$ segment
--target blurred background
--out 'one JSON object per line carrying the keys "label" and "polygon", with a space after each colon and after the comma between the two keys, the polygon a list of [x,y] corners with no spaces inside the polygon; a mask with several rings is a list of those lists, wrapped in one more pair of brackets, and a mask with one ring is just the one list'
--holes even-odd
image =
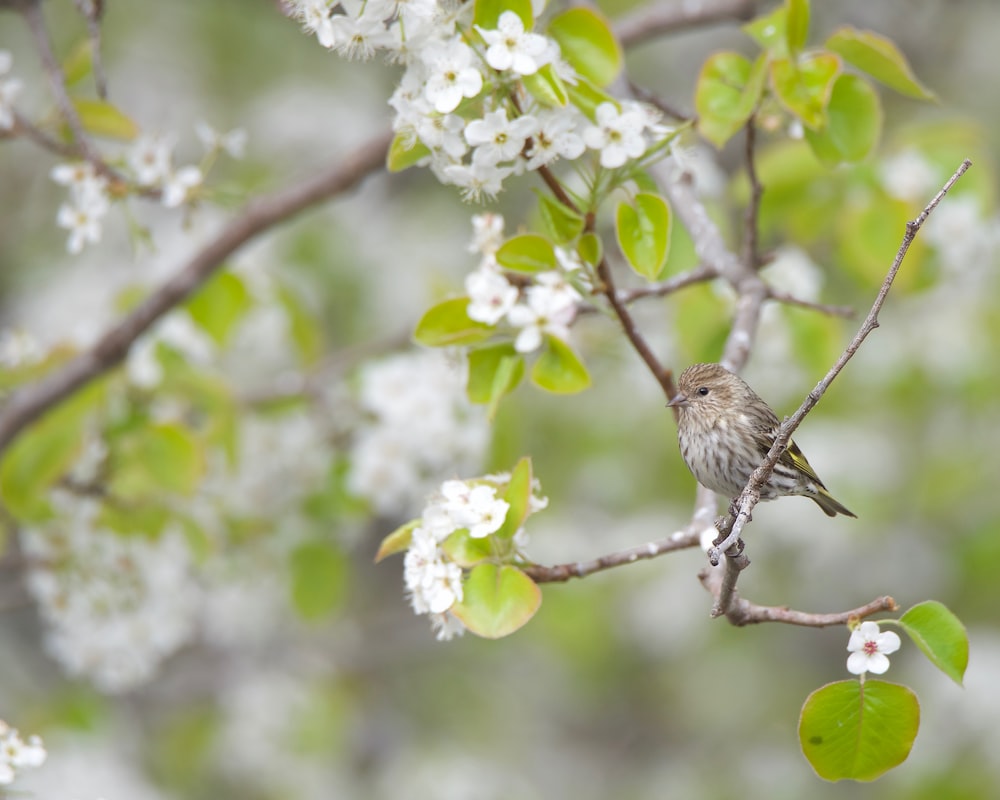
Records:
{"label": "blurred background", "polygon": [[[437,641],[403,596],[400,560],[371,563],[380,539],[422,509],[424,494],[443,479],[505,469],[529,454],[551,507],[531,519],[529,553],[540,563],[576,562],[666,536],[686,525],[695,494],[658,387],[607,317],[590,314],[573,329],[594,385],[581,395],[556,398],[525,385],[504,401],[493,425],[467,403],[449,357],[414,351],[407,336],[428,305],[460,289],[476,258],[467,251],[473,208],[421,170],[369,177],[360,188],[281,227],[238,254],[230,265],[251,298],[222,345],[202,351],[197,338],[162,325],[149,342],[171,348],[232,388],[241,417],[237,466],[212,462],[186,509],[197,524],[165,537],[96,536],[87,499],[61,498],[62,517],[18,530],[9,519],[0,576],[0,719],[46,740],[47,764],[18,778],[16,796],[120,800],[184,798],[663,798],[990,798],[1000,795],[1000,768],[990,737],[1000,719],[1000,589],[994,566],[1000,555],[1000,415],[997,172],[1000,78],[994,59],[1000,6],[990,0],[846,1],[814,7],[810,41],[819,43],[842,24],[891,36],[941,103],[925,105],[886,92],[883,143],[869,163],[828,171],[817,165],[801,142],[761,137],[762,245],[775,256],[765,273],[774,285],[810,300],[853,306],[857,318],[845,321],[797,308],[768,306],[746,377],[780,414],[790,414],[840,353],[869,307],[910,220],[967,156],[975,165],[921,231],[872,336],[795,436],[826,484],[860,519],[829,519],[800,497],[757,506],[747,539],[752,565],[740,578],[740,593],[757,603],[836,612],[889,593],[905,608],[931,597],[947,604],[968,626],[972,652],[964,690],[952,684],[906,640],[887,677],[917,691],[923,724],[909,761],[872,785],[823,784],[799,753],[797,713],[810,691],[844,677],[848,632],[769,625],[739,629],[709,618],[710,598],[696,579],[705,557],[696,549],[547,587],[538,617],[509,639]],[[66,192],[47,177],[56,160],[25,141],[0,141],[0,329],[21,332],[45,350],[65,340],[84,347],[135,297],[177,270],[244,197],[287,185],[344,156],[389,126],[396,65],[344,61],[323,49],[266,0],[158,3],[108,2],[102,37],[111,98],[147,132],[173,133],[181,162],[199,159],[196,122],[249,133],[245,159],[220,163],[211,180],[219,201],[186,216],[134,202],[134,219],[111,215],[101,244],[70,257],[54,216]],[[641,326],[661,359],[674,368],[719,356],[734,298],[714,284],[635,306]],[[734,21],[678,33],[639,46],[627,55],[633,79],[688,113],[700,64],[716,49],[754,50]],[[738,233],[746,188],[739,173],[739,141],[721,154],[690,140],[687,152],[702,196],[726,231]],[[51,105],[25,28],[13,13],[0,14],[0,41],[26,85],[18,107],[35,119]],[[121,399],[164,419],[191,399],[171,373],[147,395],[124,389]],[[70,2],[51,0],[44,5],[60,55],[86,36]],[[532,181],[524,178],[488,209],[506,214],[508,233],[523,224]],[[695,265],[690,243],[677,231],[667,274]],[[612,18],[628,8],[605,2]],[[71,553],[73,570],[55,568]]]}

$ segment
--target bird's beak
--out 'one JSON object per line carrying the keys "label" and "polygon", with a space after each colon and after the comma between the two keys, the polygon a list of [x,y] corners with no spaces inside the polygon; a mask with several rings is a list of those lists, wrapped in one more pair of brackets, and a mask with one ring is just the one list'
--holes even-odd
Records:
{"label": "bird's beak", "polygon": [[678,393],[667,403],[667,407],[672,407],[670,408],[685,406],[688,404],[688,399],[683,393]]}

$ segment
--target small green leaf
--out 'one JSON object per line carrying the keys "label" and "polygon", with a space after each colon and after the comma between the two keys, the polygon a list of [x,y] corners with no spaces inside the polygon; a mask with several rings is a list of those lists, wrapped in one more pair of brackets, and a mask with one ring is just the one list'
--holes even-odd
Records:
{"label": "small green leaf", "polygon": [[541,388],[554,393],[565,394],[575,393],[586,389],[590,384],[590,377],[584,365],[568,344],[553,336],[547,336],[547,345],[541,356],[537,359],[532,369],[531,376],[532,381]]}
{"label": "small green leaf", "polygon": [[550,107],[563,107],[569,102],[569,93],[565,84],[555,71],[552,63],[544,65],[533,74],[521,76],[521,81],[527,91],[542,105]]}
{"label": "small green leaf", "polygon": [[770,69],[771,86],[779,102],[791,113],[800,119],[805,126],[820,130],[826,123],[826,109],[835,80],[841,68],[838,57],[828,53],[820,53],[802,57],[797,62],[789,58],[776,59],[771,62]]}
{"label": "small green leaf", "polygon": [[901,626],[931,662],[958,684],[962,685],[964,674],[968,663],[969,647],[967,632],[959,619],[942,603],[935,601],[926,601],[916,605],[903,614],[899,622]]}
{"label": "small green leaf", "polygon": [[139,128],[134,121],[112,104],[104,100],[81,98],[72,98],[72,102],[77,112],[84,130],[91,134],[101,137],[130,141],[138,136]]}
{"label": "small green leaf", "polygon": [[778,7],[772,13],[758,18],[742,26],[743,31],[749,35],[758,45],[775,57],[784,57],[788,56],[787,12],[785,7]]}
{"label": "small green leaf", "polygon": [[378,563],[390,556],[404,551],[409,548],[414,529],[420,526],[422,519],[418,518],[406,523],[384,537],[374,558],[374,563]]}
{"label": "small green leaf", "polygon": [[848,779],[859,781],[871,781],[903,762],[909,754],[919,726],[919,706],[916,696],[908,687],[875,680],[850,680],[829,684],[815,691],[807,699],[802,709],[799,724],[799,738],[804,755],[820,777],[829,781]]}
{"label": "small green leaf", "polygon": [[322,333],[316,317],[296,291],[284,285],[278,287],[277,297],[288,319],[290,337],[296,349],[298,357],[303,366],[310,367],[318,363],[323,351],[323,342]]}
{"label": "small green leaf", "polygon": [[620,247],[630,265],[640,275],[650,280],[656,279],[662,271],[666,262],[669,245],[672,216],[667,202],[659,195],[639,192],[634,199],[634,206],[623,202],[618,205],[616,216],[616,236]]}
{"label": "small green leaf", "polygon": [[472,320],[468,317],[466,310],[470,300],[465,296],[446,300],[428,309],[416,326],[414,337],[417,342],[426,346],[437,347],[476,344],[489,338],[493,328],[483,323]]}
{"label": "small green leaf", "polygon": [[553,242],[557,244],[565,244],[576,239],[583,231],[585,224],[583,216],[548,194],[537,191],[539,202],[539,210],[546,230]]}
{"label": "small green leaf", "polygon": [[596,121],[596,108],[603,103],[609,102],[620,108],[616,99],[583,77],[579,77],[576,83],[568,86],[567,88],[571,102],[592,121]]}
{"label": "small green leaf", "polygon": [[516,351],[512,343],[507,342],[481,347],[470,351],[468,355],[468,365],[467,394],[471,402],[479,404],[489,404],[492,408],[506,394],[515,389],[523,376],[524,366],[523,358]]}
{"label": "small green leaf", "polygon": [[918,81],[905,57],[892,41],[873,32],[855,29],[851,27],[842,27],[834,32],[826,42],[826,47],[831,51],[841,56],[847,62],[903,95],[925,100],[936,100],[935,94]]}
{"label": "small green leaf", "polygon": [[83,443],[90,414],[103,397],[103,391],[96,386],[82,391],[44,416],[15,439],[0,462],[0,502],[14,517],[26,521],[39,521],[49,514],[48,491],[69,469],[79,453]]}
{"label": "small green leaf", "polygon": [[494,543],[491,536],[476,538],[471,537],[468,530],[462,529],[451,533],[440,546],[448,559],[464,568],[471,568],[491,558],[494,554],[493,549]]}
{"label": "small green leaf", "polygon": [[809,0],[786,0],[785,4],[786,14],[786,40],[789,53],[794,55],[803,48],[807,40],[810,16]]}
{"label": "small green leaf", "polygon": [[580,240],[577,246],[577,253],[585,263],[596,266],[600,262],[603,255],[603,241],[596,233],[586,233]]}
{"label": "small green leaf", "polygon": [[827,126],[820,131],[805,129],[805,137],[813,151],[824,164],[831,167],[843,162],[856,162],[865,158],[877,145],[881,132],[882,112],[878,95],[867,81],[856,75],[842,74],[835,81],[827,108]]}
{"label": "small green leaf", "polygon": [[431,155],[431,151],[413,134],[400,132],[395,135],[392,141],[388,152],[386,165],[389,173],[397,173],[415,165],[423,159]]}
{"label": "small green leaf", "polygon": [[483,563],[473,568],[463,586],[463,600],[451,608],[452,613],[472,632],[485,638],[496,639],[509,635],[525,625],[537,611],[541,603],[541,592],[538,586],[520,570],[512,566]]}
{"label": "small green leaf", "polygon": [[186,307],[193,320],[220,346],[224,346],[236,324],[254,304],[249,292],[241,279],[231,272],[219,272],[202,286],[192,298],[186,303]]}
{"label": "small green leaf", "polygon": [[495,535],[501,539],[513,537],[521,527],[528,513],[532,488],[532,467],[530,458],[524,456],[519,461],[512,472],[510,481],[502,498],[510,504],[504,523]]}
{"label": "small green leaf", "polygon": [[581,75],[599,86],[606,86],[614,80],[621,70],[623,58],[620,46],[605,18],[590,8],[576,7],[557,15],[551,20],[547,32],[559,44],[562,57]]}
{"label": "small green leaf", "polygon": [[111,473],[109,484],[112,494],[125,498],[140,499],[166,491],[188,496],[195,491],[205,471],[205,462],[201,444],[193,432],[182,424],[173,422],[142,426],[122,437],[110,454]]}
{"label": "small green leaf", "polygon": [[556,268],[557,262],[553,246],[551,242],[543,236],[535,234],[523,234],[508,239],[497,251],[495,255],[498,263],[504,268],[519,272],[530,273],[552,270]]}
{"label": "small green leaf", "polygon": [[72,87],[89,77],[92,72],[93,60],[92,56],[93,50],[91,38],[84,38],[70,52],[69,56],[61,63],[66,87]]}
{"label": "small green leaf", "polygon": [[475,0],[474,24],[489,30],[496,29],[499,18],[504,11],[512,11],[518,15],[522,21],[526,31],[531,29],[534,21],[531,0]]}
{"label": "small green leaf", "polygon": [[713,55],[705,62],[698,79],[695,94],[695,104],[698,115],[698,128],[702,135],[719,149],[747,122],[761,98],[767,74],[767,57],[763,54],[752,64],[739,53],[721,52]]}
{"label": "small green leaf", "polygon": [[290,555],[290,565],[292,600],[297,611],[304,620],[314,621],[325,617],[342,604],[347,595],[348,564],[345,556],[337,547],[325,542],[311,542],[299,546]]}

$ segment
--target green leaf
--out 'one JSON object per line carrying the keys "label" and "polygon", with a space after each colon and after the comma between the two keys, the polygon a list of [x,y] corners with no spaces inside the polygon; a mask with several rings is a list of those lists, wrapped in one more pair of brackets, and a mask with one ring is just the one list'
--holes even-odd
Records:
{"label": "green leaf", "polygon": [[494,542],[490,536],[475,538],[471,537],[468,530],[462,529],[451,533],[440,546],[448,559],[464,568],[471,568],[493,557]]}
{"label": "green leaf", "polygon": [[916,696],[908,687],[875,680],[851,680],[829,684],[811,693],[803,706],[799,723],[799,738],[804,755],[821,778],[830,781],[845,779],[870,782],[904,761],[909,754],[919,726],[919,706]]}
{"label": "green leaf", "polygon": [[290,568],[292,599],[296,610],[303,619],[313,621],[325,617],[342,604],[347,595],[348,564],[345,556],[337,547],[325,542],[311,542],[299,546],[290,555]]}
{"label": "green leaf", "polygon": [[590,8],[576,7],[559,14],[551,20],[547,32],[559,44],[562,57],[581,75],[598,86],[607,86],[615,79],[621,70],[623,58],[620,46],[605,18]]}
{"label": "green leaf", "polygon": [[554,393],[565,394],[575,393],[587,388],[590,384],[590,377],[585,366],[569,346],[562,340],[552,336],[547,336],[547,346],[532,368],[531,377],[532,381],[541,388]]}
{"label": "green leaf", "polygon": [[887,86],[904,95],[925,100],[936,100],[935,94],[918,81],[906,59],[891,40],[870,31],[858,30],[848,26],[840,28],[834,32],[826,42],[826,47],[849,63]]}
{"label": "green leaf", "polygon": [[129,141],[137,137],[139,133],[139,128],[134,121],[112,104],[104,100],[81,98],[72,98],[72,102],[77,112],[84,130],[96,136]]}
{"label": "green leaf", "polygon": [[576,239],[584,231],[585,223],[583,216],[550,195],[536,190],[539,201],[539,209],[544,226],[552,241],[558,244],[565,244]]}
{"label": "green leaf", "polygon": [[431,151],[412,133],[406,133],[400,132],[395,135],[391,143],[387,156],[386,166],[390,173],[397,173],[417,164],[421,160],[431,155]]}
{"label": "green leaf", "polygon": [[532,29],[534,18],[531,0],[475,0],[474,24],[489,30],[496,29],[499,18],[504,11],[512,11],[518,15],[522,21],[526,31]]}
{"label": "green leaf", "polygon": [[219,272],[201,287],[193,297],[187,302],[186,307],[193,320],[220,346],[224,346],[236,324],[254,304],[249,292],[241,279],[231,272]]}
{"label": "green leaf", "polygon": [[600,262],[603,255],[603,241],[596,233],[586,233],[580,240],[577,246],[577,253],[585,263],[596,266]]}
{"label": "green leaf", "polygon": [[91,38],[87,37],[78,43],[63,62],[62,67],[66,88],[74,86],[91,75],[93,63],[93,51]]}
{"label": "green leaf", "polygon": [[556,268],[557,262],[553,246],[551,242],[543,236],[535,234],[523,234],[508,239],[497,251],[495,255],[497,262],[504,268],[519,272],[530,273],[552,270]]}
{"label": "green leaf", "polygon": [[483,323],[472,320],[467,316],[468,297],[463,296],[446,300],[428,309],[418,323],[414,332],[414,337],[417,342],[426,346],[439,347],[476,344],[489,338],[493,328]]}
{"label": "green leaf", "polygon": [[825,52],[802,57],[796,62],[789,58],[776,59],[771,62],[770,69],[771,86],[779,102],[808,128],[821,129],[826,123],[826,109],[835,79],[840,71],[840,62],[836,56]]}
{"label": "green leaf", "polygon": [[639,192],[634,199],[634,206],[621,202],[616,211],[616,237],[622,251],[630,265],[638,274],[650,280],[656,280],[666,263],[669,246],[672,216],[666,200],[659,195]]}
{"label": "green leaf", "polygon": [[786,14],[786,41],[789,53],[794,54],[801,50],[807,41],[810,16],[809,0],[786,0],[785,4]]}
{"label": "green leaf", "polygon": [[99,383],[81,391],[63,404],[55,408],[26,430],[10,445],[0,464],[0,501],[13,516],[23,521],[40,521],[49,515],[48,490],[68,471],[80,452],[85,436],[90,414],[103,398],[103,389]]}
{"label": "green leaf", "polygon": [[778,7],[772,13],[758,18],[742,26],[742,30],[746,33],[762,48],[775,57],[784,57],[788,56],[787,12],[785,7]]}
{"label": "green leaf", "polygon": [[552,63],[544,65],[533,74],[521,76],[521,82],[529,93],[542,105],[550,107],[563,107],[569,102],[569,93],[565,84],[555,71]]}
{"label": "green leaf", "polygon": [[620,106],[613,96],[605,92],[597,86],[583,77],[579,77],[576,83],[568,86],[567,88],[571,102],[592,121],[596,121],[596,108],[603,103],[609,102],[619,108]]}
{"label": "green leaf", "polygon": [[903,614],[899,621],[900,625],[931,662],[958,684],[962,685],[964,674],[968,663],[969,647],[967,632],[959,619],[942,603],[935,601],[926,601],[916,605]]}
{"label": "green leaf", "polygon": [[452,613],[472,632],[485,638],[496,639],[509,635],[527,623],[537,611],[541,603],[541,590],[523,571],[509,565],[500,566],[483,563],[473,568],[463,586],[463,600],[451,608]]}
{"label": "green leaf", "polygon": [[406,523],[384,537],[374,558],[374,563],[378,563],[390,556],[404,551],[409,548],[413,532],[422,522],[422,518],[417,518]]}
{"label": "green leaf", "polygon": [[501,343],[477,348],[468,353],[468,365],[467,394],[471,402],[479,404],[488,404],[490,418],[495,414],[496,407],[500,400],[518,385],[524,373],[524,360],[511,343]]}
{"label": "green leaf", "polygon": [[827,108],[827,126],[820,131],[805,129],[805,137],[816,156],[827,166],[833,167],[842,162],[856,162],[864,159],[877,145],[881,133],[882,113],[878,95],[867,81],[856,75],[842,74],[835,81]]}
{"label": "green leaf", "polygon": [[195,491],[205,471],[205,463],[201,445],[194,433],[182,424],[173,422],[141,426],[122,437],[111,453],[111,472],[109,483],[112,494],[125,498],[141,499],[165,491],[187,496]]}
{"label": "green leaf", "polygon": [[307,368],[316,365],[322,355],[323,349],[322,333],[317,319],[296,291],[287,286],[278,287],[277,298],[284,309],[288,320],[290,337],[296,349],[301,364]]}
{"label": "green leaf", "polygon": [[698,79],[695,92],[695,103],[698,116],[698,128],[702,135],[718,148],[722,147],[747,121],[759,103],[767,75],[767,58],[764,54],[752,64],[739,53],[721,52],[713,55],[705,62]]}
{"label": "green leaf", "polygon": [[510,505],[503,524],[494,535],[500,539],[508,539],[514,536],[522,525],[528,513],[532,488],[532,465],[529,457],[522,457],[517,464],[512,472],[510,481],[502,498]]}

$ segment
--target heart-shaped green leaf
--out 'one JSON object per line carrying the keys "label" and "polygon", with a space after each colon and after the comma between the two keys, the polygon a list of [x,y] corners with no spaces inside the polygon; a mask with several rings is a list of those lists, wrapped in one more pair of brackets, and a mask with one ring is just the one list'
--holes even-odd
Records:
{"label": "heart-shaped green leaf", "polygon": [[483,563],[473,568],[463,586],[463,601],[452,606],[451,611],[471,632],[486,638],[495,639],[509,635],[527,623],[537,611],[541,603],[541,590],[525,573],[513,566]]}
{"label": "heart-shaped green leaf", "polygon": [[935,601],[925,601],[913,607],[903,614],[898,623],[931,661],[958,684],[962,684],[969,657],[969,645],[967,633],[960,620],[942,603]]}
{"label": "heart-shaped green leaf", "polygon": [[672,219],[669,206],[664,198],[657,194],[640,193],[635,196],[633,205],[624,202],[619,204],[616,214],[616,237],[625,258],[636,272],[649,280],[656,280],[665,265],[669,248]]}

